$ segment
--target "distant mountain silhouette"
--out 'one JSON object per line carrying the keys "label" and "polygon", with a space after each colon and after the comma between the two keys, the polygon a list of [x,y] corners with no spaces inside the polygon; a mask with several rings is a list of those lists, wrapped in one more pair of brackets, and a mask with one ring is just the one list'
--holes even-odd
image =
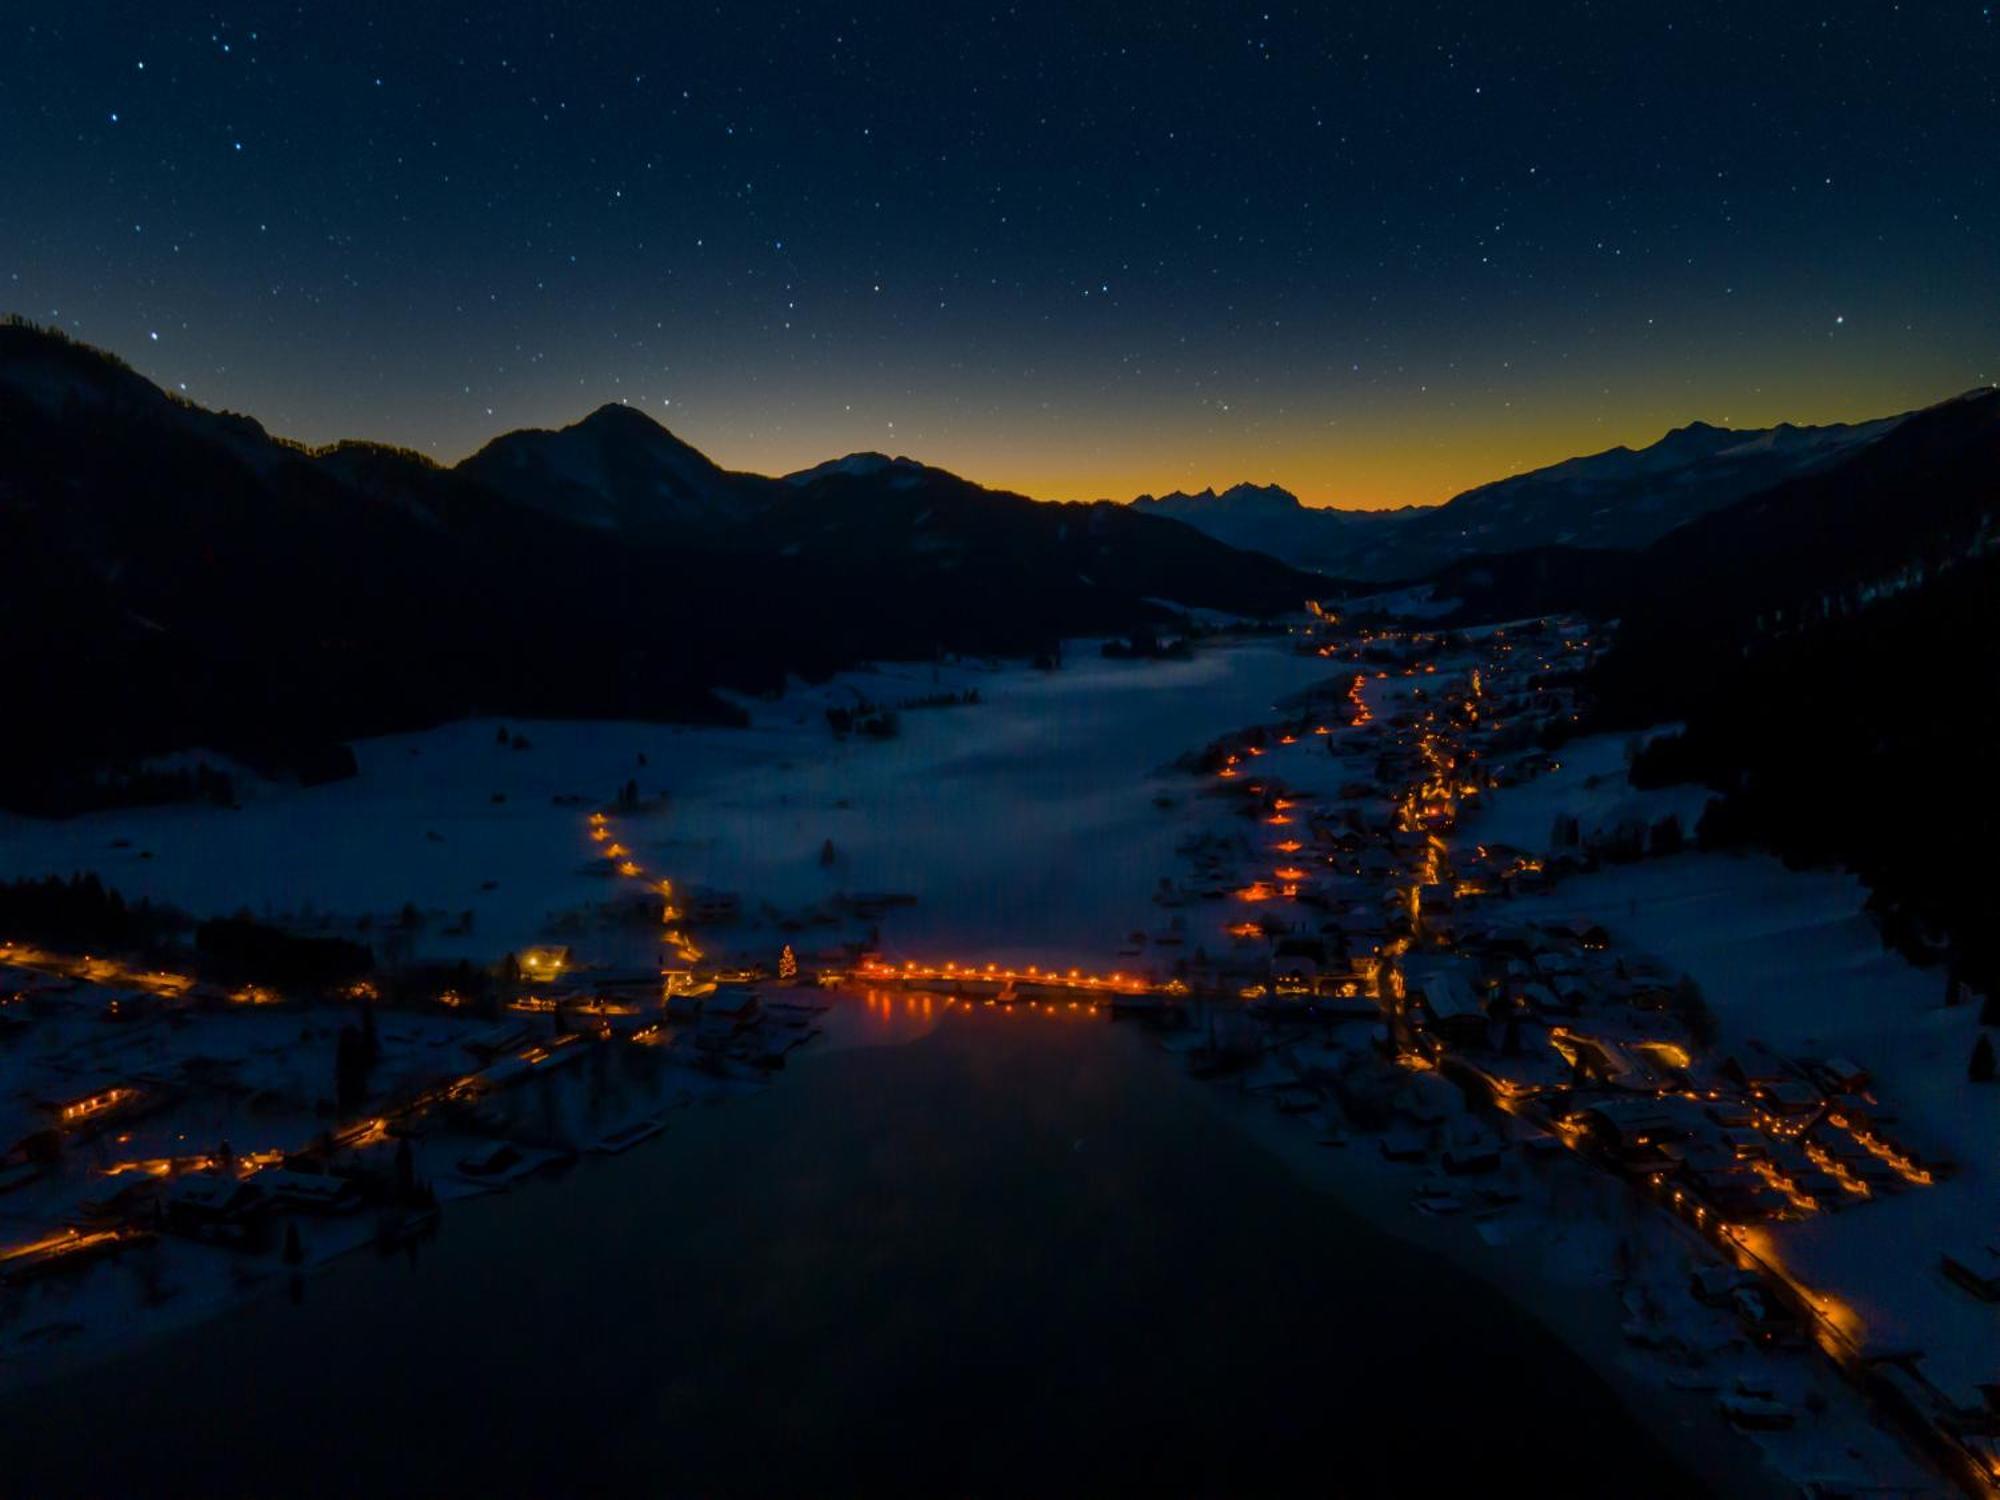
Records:
{"label": "distant mountain silhouette", "polygon": [[1136,507],[1180,518],[1194,513],[1214,517],[1232,516],[1247,519],[1277,520],[1289,517],[1305,509],[1296,495],[1275,484],[1261,485],[1241,483],[1219,493],[1210,488],[1193,494],[1176,490],[1160,497],[1142,496],[1134,502]]}
{"label": "distant mountain silhouette", "polygon": [[35,705],[37,730],[0,741],[0,803],[59,810],[104,795],[99,773],[151,752],[201,744],[271,768],[323,763],[328,742],[476,713],[726,719],[734,714],[715,689],[765,690],[861,661],[956,651],[1028,655],[1066,635],[1123,632],[1169,617],[1161,602],[1265,615],[1296,609],[1327,582],[1120,505],[1049,506],[915,465],[849,463],[787,481],[725,472],[637,410],[610,406],[561,431],[508,433],[453,469],[387,446],[351,442],[315,450],[272,437],[253,419],[208,411],[162,391],[112,357],[28,325],[0,325],[0,545],[9,585],[0,591],[0,672],[16,705]]}
{"label": "distant mountain silhouette", "polygon": [[1541,546],[1623,550],[1643,546],[1689,521],[1792,477],[1815,471],[1888,434],[1901,417],[1859,424],[1736,430],[1695,421],[1638,450],[1622,446],[1476,487],[1437,507],[1371,511],[1308,507],[1278,486],[1239,485],[1226,491],[1138,498],[1135,508],[1186,522],[1236,547],[1264,551],[1299,565],[1360,579],[1393,580],[1421,577],[1469,557]]}
{"label": "distant mountain silhouette", "polygon": [[1880,598],[1985,553],[2000,504],[2000,392],[1984,388],[1901,417],[1884,435],[1843,445],[1831,460],[1697,517],[1637,549],[1537,546],[1475,554],[1434,572],[1427,581],[1439,597],[1460,600],[1466,617],[1487,618],[1574,608],[1621,618],[1626,642],[1659,635],[1663,649],[1688,654],[1696,640],[1714,634],[1729,652],[1749,632],[1786,626]]}
{"label": "distant mountain silhouette", "polygon": [[1705,844],[1773,848],[1792,860],[1843,865],[1870,884],[1870,904],[1886,938],[1926,963],[1945,939],[1967,981],[2000,991],[2000,926],[1992,921],[1985,860],[2000,838],[2000,805],[1983,795],[1978,768],[2000,730],[2000,391],[1984,388],[1911,414],[1876,440],[1849,445],[1831,462],[1692,520],[1637,550],[1542,547],[1465,558],[1432,577],[1436,593],[1461,602],[1460,621],[1511,619],[1572,608],[1619,621],[1610,650],[1591,675],[1585,731],[1625,731],[1678,722],[1684,730],[1654,741],[1638,759],[1633,778],[1647,785],[1699,779],[1724,795],[1701,825]]}
{"label": "distant mountain silhouette", "polygon": [[1141,496],[1132,503],[1138,512],[1179,520],[1227,544],[1293,561],[1303,558],[1341,559],[1345,577],[1374,578],[1370,563],[1398,522],[1419,513],[1413,510],[1374,512],[1308,507],[1282,486],[1243,483],[1222,491],[1174,492],[1160,496]]}
{"label": "distant mountain silhouette", "polygon": [[1754,641],[1807,630],[1818,621],[1856,613],[1989,554],[2000,519],[2000,391],[1981,389],[1907,416],[1891,433],[1838,459],[1680,527],[1636,555],[1622,605],[1624,642],[1631,651],[1738,654]]}

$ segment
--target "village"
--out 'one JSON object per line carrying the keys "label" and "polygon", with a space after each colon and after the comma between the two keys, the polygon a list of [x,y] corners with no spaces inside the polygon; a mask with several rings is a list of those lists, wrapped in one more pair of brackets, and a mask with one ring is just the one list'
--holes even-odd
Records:
{"label": "village", "polygon": [[[1559,770],[1580,673],[1598,647],[1589,621],[1557,618],[1448,637],[1413,625],[1352,629],[1322,615],[1292,642],[1332,676],[1281,705],[1282,718],[1231,733],[1184,757],[1151,800],[1178,830],[1178,861],[1098,967],[903,952],[895,924],[912,895],[845,897],[820,946],[801,954],[799,921],[767,931],[730,891],[685,888],[645,862],[627,791],[580,815],[579,843],[646,923],[651,964],[550,940],[413,991],[363,979],[333,992],[290,994],[10,940],[0,956],[0,1381],[26,1378],[67,1351],[97,1351],[363,1246],[400,1253],[436,1230],[441,1203],[635,1148],[668,1128],[672,1109],[762,1088],[851,1006],[919,1032],[961,1005],[1032,1017],[1143,1021],[1194,1076],[1258,1099],[1321,1146],[1376,1157],[1423,1218],[1495,1227],[1531,1218],[1562,1173],[1642,1201],[1687,1251],[1679,1284],[1629,1276],[1622,1340],[1654,1357],[1677,1390],[1706,1392],[1727,1421],[1774,1444],[1813,1416],[1807,1363],[1838,1373],[1924,1458],[1976,1494],[2000,1488],[1999,1217],[1948,1214],[1949,1241],[1901,1244],[1863,1271],[1921,1284],[1920,1304],[1890,1338],[1865,1314],[1900,1294],[1817,1274],[1827,1233],[1886,1214],[1898,1201],[1953,1191],[1959,1154],[1907,1125],[1862,1058],[1785,1051],[1726,1031],[1685,974],[1562,906],[1566,884],[1601,866],[1678,854],[1697,832],[1681,811],[1589,831],[1559,820],[1541,846],[1478,839],[1477,810]],[[1909,1336],[1943,1319],[1971,1333],[1930,1347]],[[1875,1452],[1849,1465],[1869,1474],[1899,1461]]]}
{"label": "village", "polygon": [[[1597,868],[1686,851],[1696,832],[1675,809],[1584,833],[1560,816],[1544,848],[1481,842],[1462,833],[1481,804],[1560,768],[1550,729],[1575,713],[1575,682],[1594,647],[1588,622],[1550,619],[1456,639],[1416,632],[1350,637],[1320,648],[1356,668],[1345,696],[1304,700],[1293,717],[1212,744],[1194,767],[1236,826],[1188,840],[1189,879],[1164,886],[1158,900],[1171,911],[1223,912],[1227,946],[1195,945],[1172,969],[1199,994],[1230,997],[1200,1006],[1186,1049],[1192,1071],[1262,1093],[1330,1146],[1361,1145],[1411,1172],[1410,1203],[1420,1214],[1504,1221],[1530,1214],[1552,1153],[1615,1181],[1677,1224],[1695,1253],[1682,1286],[1627,1277],[1625,1342],[1653,1354],[1678,1390],[1708,1390],[1729,1422],[1777,1443],[1819,1403],[1778,1370],[1810,1350],[1854,1384],[1889,1425],[1973,1494],[2000,1489],[2000,1213],[1982,1185],[1957,1182],[1961,1152],[1912,1126],[1860,1059],[1778,1049],[1721,1027],[1690,978],[1563,908],[1565,883]],[[1814,1475],[1820,1493],[1874,1489],[1899,1465],[1850,1455],[1847,1470]],[[1890,1220],[1902,1201],[1955,1196],[1959,1207]],[[1939,1238],[1911,1242],[1913,1223]]]}
{"label": "village", "polygon": [[[505,1187],[588,1154],[618,1155],[659,1134],[667,1110],[755,1087],[815,1034],[825,1003],[810,986],[759,992],[743,982],[757,973],[684,967],[698,957],[668,886],[656,895],[661,965],[627,973],[573,970],[569,948],[552,945],[510,954],[488,974],[458,966],[419,999],[387,997],[365,978],[334,992],[292,997],[260,985],[225,988],[193,976],[14,942],[0,943],[0,1042],[10,1069],[0,1107],[0,1378],[24,1378],[72,1345],[91,1352],[356,1248],[406,1249],[436,1229],[440,1202]],[[623,880],[638,875],[596,812],[586,831]]]}

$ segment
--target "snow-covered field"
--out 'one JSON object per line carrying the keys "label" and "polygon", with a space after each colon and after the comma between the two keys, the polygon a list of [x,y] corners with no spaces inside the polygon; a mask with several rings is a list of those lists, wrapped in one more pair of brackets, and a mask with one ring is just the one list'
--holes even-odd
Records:
{"label": "snow-covered field", "polygon": [[1467,839],[1529,850],[1545,849],[1558,814],[1575,817],[1582,838],[1608,833],[1629,822],[1648,827],[1669,815],[1677,816],[1690,840],[1712,793],[1694,784],[1643,790],[1634,788],[1627,779],[1628,750],[1633,740],[1650,736],[1595,735],[1569,742],[1557,754],[1556,768],[1491,799],[1460,826]]}
{"label": "snow-covered field", "polygon": [[[358,743],[359,776],[317,789],[257,784],[238,812],[191,807],[108,812],[61,822],[0,818],[0,876],[96,870],[115,888],[206,915],[236,910],[388,925],[407,904],[428,915],[416,951],[486,962],[563,932],[560,918],[606,900],[615,878],[588,838],[586,815],[635,778],[645,810],[617,818],[617,835],[650,877],[742,895],[749,930],[701,932],[704,948],[774,964],[778,937],[753,923],[760,907],[797,914],[842,893],[910,893],[920,900],[882,923],[885,952],[1107,966],[1128,927],[1149,919],[1152,883],[1172,865],[1173,822],[1152,805],[1164,764],[1225,726],[1266,716],[1274,700],[1328,676],[1326,665],[1277,639],[1209,647],[1187,662],[1111,662],[1077,642],[1058,673],[1008,666],[885,667],[745,705],[755,722],[743,731],[627,723],[508,722],[529,748],[502,746],[497,721],[474,721]],[[902,712],[898,738],[834,740],[824,710],[865,699],[884,705],[976,687],[979,704]],[[589,945],[625,962],[651,958],[650,933]],[[470,930],[446,932],[470,911]]]}

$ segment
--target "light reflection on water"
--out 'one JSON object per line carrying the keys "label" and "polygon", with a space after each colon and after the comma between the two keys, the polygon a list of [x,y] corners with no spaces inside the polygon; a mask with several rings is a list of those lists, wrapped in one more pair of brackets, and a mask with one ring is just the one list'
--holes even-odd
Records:
{"label": "light reflection on water", "polygon": [[1599,1384],[1541,1329],[1450,1268],[1346,1215],[1217,1117],[1142,1033],[1079,1009],[988,1006],[890,989],[829,994],[825,1039],[758,1092],[675,1113],[657,1141],[506,1195],[449,1204],[442,1235],[407,1269],[354,1258],[309,1281],[301,1305],[274,1297],[69,1381],[24,1393],[0,1412],[9,1483],[37,1496],[175,1487],[203,1494],[1019,1492],[1024,1489],[1233,1493],[1294,1490],[1303,1471],[1342,1495],[1445,1493],[1530,1481],[1542,1495],[1599,1493],[1608,1472],[1629,1497],[1692,1493]]}

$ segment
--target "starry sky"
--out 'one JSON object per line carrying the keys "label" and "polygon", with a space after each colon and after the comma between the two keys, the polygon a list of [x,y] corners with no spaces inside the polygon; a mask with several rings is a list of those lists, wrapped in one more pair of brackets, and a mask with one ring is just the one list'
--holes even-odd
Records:
{"label": "starry sky", "polygon": [[1991,0],[1657,0],[1348,4],[875,3],[824,5],[297,0],[280,6],[11,1],[0,56],[0,305],[115,350],[158,381],[307,441],[373,436],[454,460],[505,428],[568,423],[607,400],[634,402],[728,466],[778,473],[858,448],[904,453],[1043,498],[1077,498],[1275,480],[1311,501],[1370,506],[1436,501],[1477,482],[1701,419],[1738,425],[1861,418],[1924,404],[2000,378],[2000,19]]}

